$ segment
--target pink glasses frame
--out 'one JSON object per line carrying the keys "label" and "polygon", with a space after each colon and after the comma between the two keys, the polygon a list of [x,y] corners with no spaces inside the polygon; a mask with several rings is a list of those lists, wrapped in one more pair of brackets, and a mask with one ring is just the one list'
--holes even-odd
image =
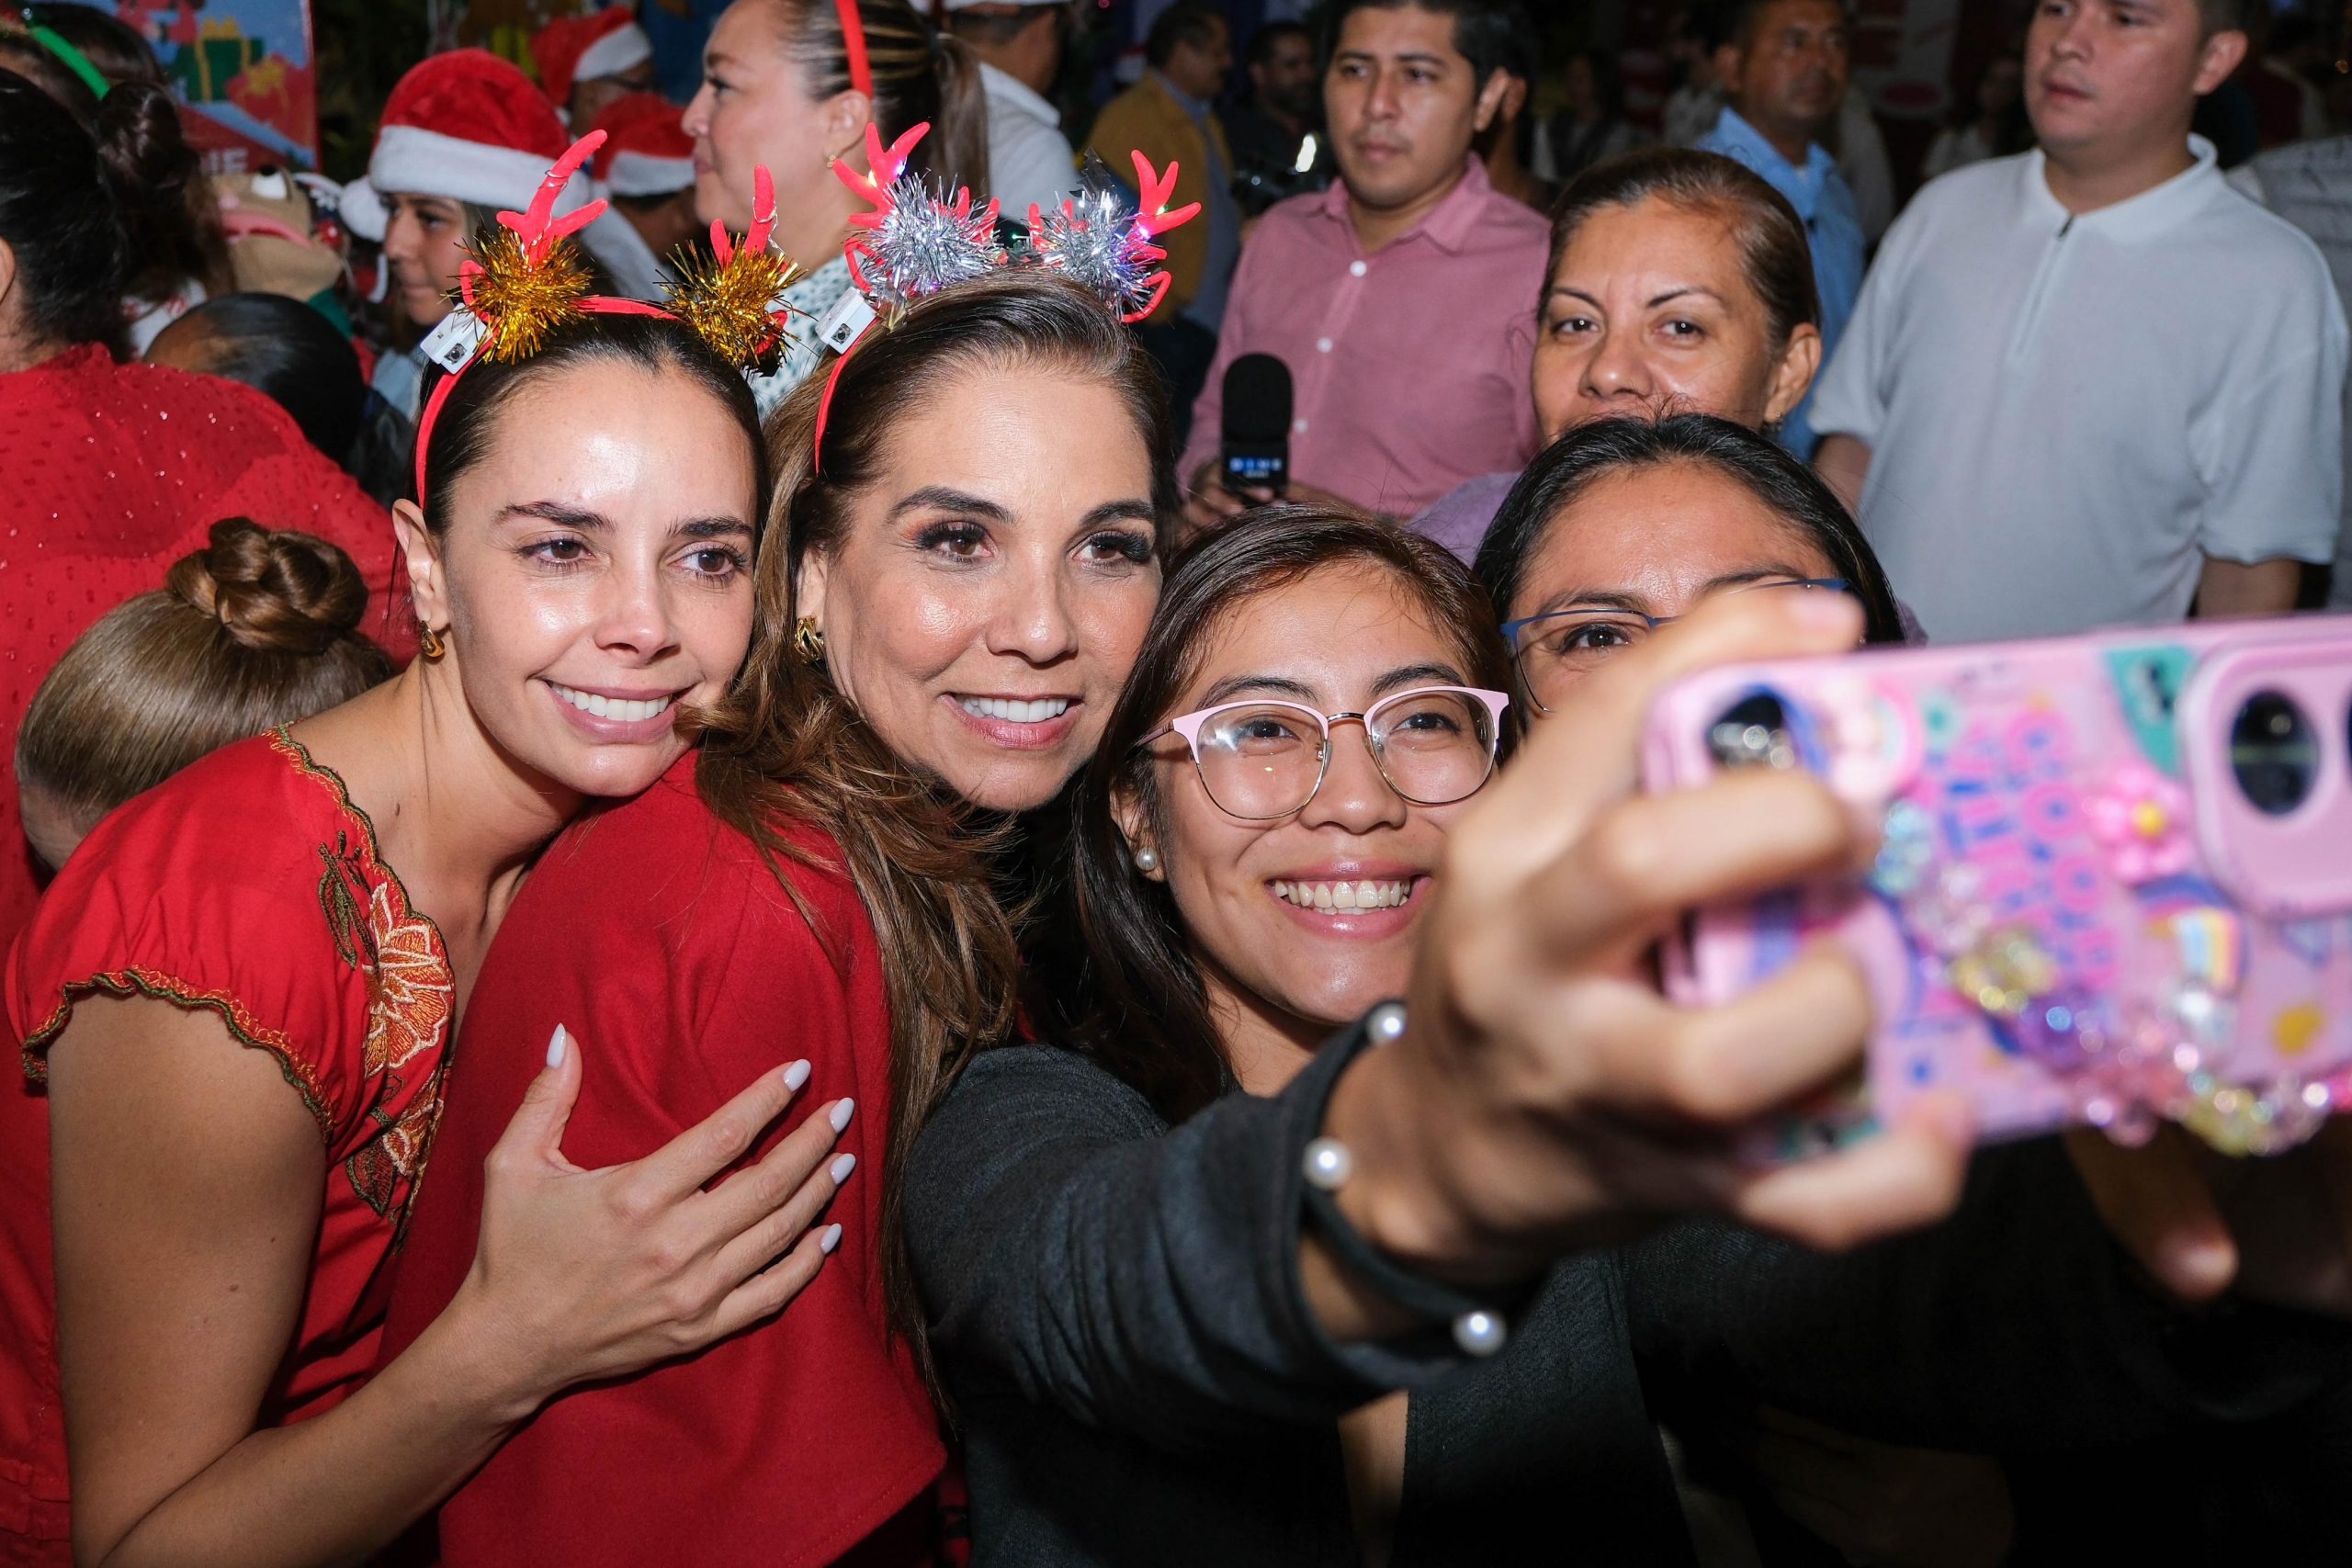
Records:
{"label": "pink glasses frame", "polygon": [[[1277,820],[1306,809],[1313,802],[1328,774],[1333,726],[1352,721],[1363,728],[1369,752],[1385,784],[1408,804],[1431,806],[1455,803],[1422,801],[1405,794],[1388,774],[1377,746],[1372,743],[1368,717],[1406,699],[1443,692],[1476,698],[1489,713],[1488,766],[1477,787],[1454,800],[1468,799],[1493,775],[1502,731],[1502,716],[1512,700],[1507,693],[1450,684],[1415,687],[1382,699],[1362,712],[1322,714],[1304,705],[1279,699],[1246,699],[1219,705],[1178,716],[1136,743],[1141,747],[1173,732],[1184,739],[1204,789],[1219,808],[1240,820]],[[1316,717],[1324,738],[1316,784],[1300,805],[1274,817],[1248,818],[1216,802],[1200,765],[1198,733],[1206,721],[1221,713],[1241,708],[1277,707]]]}

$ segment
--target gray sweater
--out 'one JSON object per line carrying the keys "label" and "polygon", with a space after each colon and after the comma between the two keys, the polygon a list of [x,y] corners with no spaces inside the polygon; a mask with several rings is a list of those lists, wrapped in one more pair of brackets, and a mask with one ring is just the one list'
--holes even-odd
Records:
{"label": "gray sweater", "polygon": [[1031,1045],[977,1058],[916,1146],[905,1190],[909,1238],[938,1358],[965,1440],[977,1566],[1358,1563],[1334,1423],[1340,1414],[1394,1388],[1412,1390],[1395,1567],[1530,1562],[1676,1564],[1691,1555],[1644,1382],[1767,1401],[1885,1440],[1985,1451],[2059,1453],[2295,1408],[2343,1372],[2346,1336],[2337,1325],[2256,1309],[2191,1320],[2133,1285],[2054,1144],[2018,1145],[1981,1157],[1959,1218],[1922,1235],[1831,1259],[1724,1225],[1681,1224],[1633,1249],[1597,1251],[1558,1267],[1492,1362],[1464,1365],[1437,1332],[1403,1344],[1335,1347],[1311,1318],[1296,1276],[1300,1156],[1351,1047],[1335,1044],[1277,1097],[1231,1095],[1171,1131],[1134,1089],[1076,1053]]}

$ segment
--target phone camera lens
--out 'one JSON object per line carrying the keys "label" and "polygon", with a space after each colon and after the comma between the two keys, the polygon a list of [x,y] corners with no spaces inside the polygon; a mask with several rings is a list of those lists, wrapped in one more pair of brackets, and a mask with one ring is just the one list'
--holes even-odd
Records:
{"label": "phone camera lens", "polygon": [[1797,752],[1788,728],[1788,711],[1781,700],[1768,691],[1748,695],[1724,711],[1708,729],[1708,747],[1718,764],[1727,770],[1764,767],[1786,769],[1797,766]]}
{"label": "phone camera lens", "polygon": [[2269,816],[2284,816],[2297,809],[2312,795],[2321,762],[2316,734],[2306,716],[2290,697],[2275,691],[2262,691],[2249,697],[2240,707],[2230,733],[2230,755],[2233,773],[2246,800]]}

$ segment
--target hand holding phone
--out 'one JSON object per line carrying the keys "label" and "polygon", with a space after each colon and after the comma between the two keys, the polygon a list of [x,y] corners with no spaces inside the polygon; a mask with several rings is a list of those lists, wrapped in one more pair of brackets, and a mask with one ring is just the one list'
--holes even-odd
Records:
{"label": "hand holding phone", "polygon": [[1812,939],[1835,932],[1865,963],[1880,1014],[1864,1083],[1759,1139],[1754,1153],[1776,1161],[1841,1145],[1931,1087],[1963,1092],[1988,1139],[2091,1124],[2129,1142],[2176,1121],[2226,1153],[2267,1153],[2301,1141],[2352,1094],[2352,616],[2127,631],[1999,646],[1873,650],[1840,658],[1711,671],[1668,692],[1654,708],[1644,756],[1650,787],[1683,787],[1731,768],[1805,768],[1881,818],[1884,841],[1869,875],[1700,911],[1667,949],[1668,990],[1684,1001],[1717,1004],[1783,969]]}

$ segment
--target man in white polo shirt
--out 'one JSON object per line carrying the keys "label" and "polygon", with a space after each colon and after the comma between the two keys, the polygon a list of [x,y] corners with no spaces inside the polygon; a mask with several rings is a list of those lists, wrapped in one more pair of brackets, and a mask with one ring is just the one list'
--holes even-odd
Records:
{"label": "man in white polo shirt", "polygon": [[978,58],[989,118],[989,196],[1000,201],[1002,214],[1015,223],[1024,223],[1031,205],[1050,210],[1079,189],[1072,147],[1061,130],[1058,113],[1046,98],[1060,70],[1069,17],[1066,0],[945,0],[947,30],[972,49]]}
{"label": "man in white polo shirt", "polygon": [[1822,472],[1851,498],[1899,592],[1938,641],[2043,635],[2184,616],[2277,613],[2293,607],[2302,563],[2332,558],[2340,496],[2346,326],[2322,258],[2309,239],[2225,185],[2210,145],[2188,134],[2195,99],[2231,75],[2247,46],[2238,0],[2044,0],[2029,31],[2025,89],[2040,150],[1955,172],[1928,185],[1890,231],[1812,404]]}

